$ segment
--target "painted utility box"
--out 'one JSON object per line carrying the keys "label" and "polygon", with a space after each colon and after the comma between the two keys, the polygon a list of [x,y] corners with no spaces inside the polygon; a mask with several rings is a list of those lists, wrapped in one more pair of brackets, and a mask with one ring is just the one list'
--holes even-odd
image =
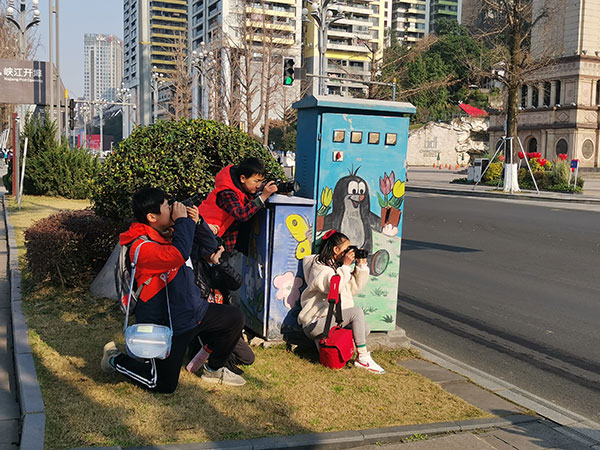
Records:
{"label": "painted utility box", "polygon": [[313,238],[319,238],[326,230],[335,229],[347,235],[352,244],[369,251],[368,261],[371,277],[366,287],[355,299],[355,303],[365,311],[367,321],[372,331],[389,331],[395,329],[405,183],[409,117],[417,109],[409,103],[355,99],[331,96],[310,96],[292,105],[298,110],[298,122],[296,152],[296,178],[301,188],[297,195],[316,200]]}
{"label": "painted utility box", "polygon": [[235,302],[241,306],[246,316],[246,326],[258,335],[269,340],[278,340],[282,338],[281,329],[282,324],[300,297],[300,290],[303,285],[302,258],[311,253],[314,212],[314,200],[298,197],[290,197],[276,194],[269,198],[266,207],[258,212],[247,226],[248,234],[242,238],[243,251],[233,252],[232,263],[243,277],[242,288],[231,293]]}

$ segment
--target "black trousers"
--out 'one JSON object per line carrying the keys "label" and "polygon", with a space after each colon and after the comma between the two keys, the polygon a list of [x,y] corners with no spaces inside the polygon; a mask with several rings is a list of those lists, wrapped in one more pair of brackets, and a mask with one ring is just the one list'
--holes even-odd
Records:
{"label": "black trousers", "polygon": [[116,370],[142,386],[150,390],[163,393],[173,393],[177,387],[181,368],[184,357],[190,343],[199,337],[212,351],[208,361],[209,368],[216,369],[225,366],[234,348],[240,339],[245,320],[243,312],[235,306],[210,303],[201,323],[188,332],[173,337],[170,355],[164,360],[157,359],[143,360],[133,358],[126,354],[120,354],[114,360]]}

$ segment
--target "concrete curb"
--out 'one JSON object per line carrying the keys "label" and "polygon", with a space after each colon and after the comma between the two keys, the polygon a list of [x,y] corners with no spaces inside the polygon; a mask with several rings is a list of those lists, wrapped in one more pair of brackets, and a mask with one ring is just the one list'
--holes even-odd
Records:
{"label": "concrete curb", "polygon": [[46,414],[40,387],[28,338],[28,330],[22,308],[21,289],[21,273],[19,269],[18,253],[13,226],[10,222],[4,195],[1,196],[4,207],[4,217],[7,233],[8,265],[10,285],[12,332],[13,333],[15,374],[22,419],[20,450],[43,450],[44,446]]}
{"label": "concrete curb", "polygon": [[500,192],[485,190],[486,191],[467,190],[448,188],[417,186],[410,186],[406,185],[406,191],[411,192],[415,192],[432,193],[444,195],[452,195],[472,197],[497,198],[500,199],[523,200],[540,201],[563,202],[600,205],[600,199],[574,197],[565,198],[545,196],[541,196],[536,194],[522,193],[513,195]]}
{"label": "concrete curb", "polygon": [[452,358],[419,342],[412,340],[413,348],[417,349],[423,357],[447,369],[469,378],[472,382],[511,402],[535,412],[540,416],[557,423],[556,431],[569,436],[588,446],[600,446],[600,424],[592,421],[580,415],[568,410],[493,376]]}
{"label": "concrete curb", "polygon": [[[243,440],[208,442],[191,444],[182,444],[158,446],[127,447],[131,450],[199,450],[215,449],[238,450],[297,449],[331,449],[352,448],[370,445],[393,443],[417,434],[430,436],[455,432],[461,432],[481,429],[501,427],[540,420],[533,416],[517,414],[516,415],[490,419],[479,419],[451,422],[361,430],[273,437]],[[122,447],[107,447],[106,449],[118,450]],[[90,447],[84,450],[99,450],[96,446],[94,449]]]}

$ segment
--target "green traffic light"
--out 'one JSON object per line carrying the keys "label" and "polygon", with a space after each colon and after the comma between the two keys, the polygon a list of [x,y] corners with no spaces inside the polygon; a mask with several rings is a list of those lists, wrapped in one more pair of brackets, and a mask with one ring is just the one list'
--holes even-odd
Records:
{"label": "green traffic light", "polygon": [[291,76],[286,76],[284,80],[284,84],[287,85],[292,85],[294,80]]}

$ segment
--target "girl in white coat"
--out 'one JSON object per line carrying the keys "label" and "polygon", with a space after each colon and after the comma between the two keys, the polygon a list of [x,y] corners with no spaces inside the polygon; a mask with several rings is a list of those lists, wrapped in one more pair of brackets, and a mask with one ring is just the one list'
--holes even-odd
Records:
{"label": "girl in white coat", "polygon": [[[303,263],[304,274],[307,287],[303,292],[301,298],[301,311],[298,317],[298,321],[306,335],[313,340],[319,338],[324,332],[328,306],[327,298],[329,291],[331,277],[336,274],[340,275],[340,297],[343,321],[341,326],[352,329],[358,355],[354,363],[356,367],[367,369],[371,372],[381,374],[386,372],[372,358],[366,347],[366,337],[368,333],[363,310],[354,305],[353,295],[358,294],[365,286],[369,277],[369,272],[366,259],[358,259],[353,270],[352,265],[355,261],[355,254],[353,249],[349,249],[350,243],[349,239],[343,234],[334,230],[330,230],[323,236],[321,250],[317,255],[311,255],[304,258]],[[332,320],[331,327],[335,325]]]}

